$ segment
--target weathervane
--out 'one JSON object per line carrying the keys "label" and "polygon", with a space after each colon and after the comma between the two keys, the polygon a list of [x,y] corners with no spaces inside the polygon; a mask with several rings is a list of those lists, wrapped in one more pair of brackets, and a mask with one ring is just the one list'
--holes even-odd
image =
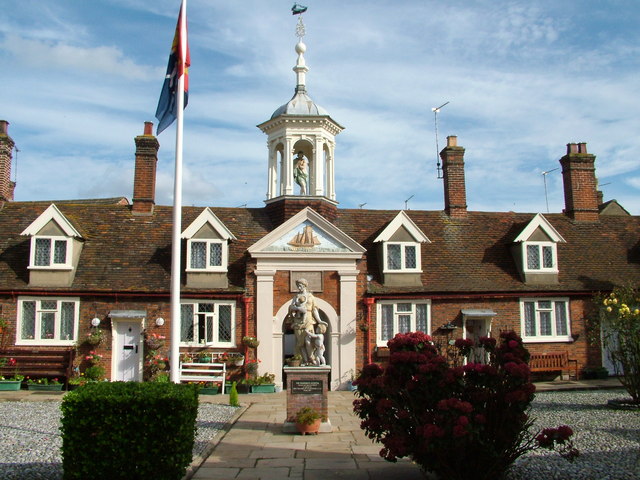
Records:
{"label": "weathervane", "polygon": [[302,13],[307,12],[307,7],[294,3],[294,4],[291,10],[293,15],[299,15],[298,22],[296,28],[296,35],[301,42],[305,34],[305,27],[303,21]]}

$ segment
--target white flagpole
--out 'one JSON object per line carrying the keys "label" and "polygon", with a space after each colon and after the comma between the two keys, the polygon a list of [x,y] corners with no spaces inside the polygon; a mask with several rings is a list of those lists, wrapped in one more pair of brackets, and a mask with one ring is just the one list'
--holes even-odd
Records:
{"label": "white flagpole", "polygon": [[[184,85],[184,74],[178,78],[177,95],[175,166],[173,204],[172,254],[171,269],[171,330],[170,353],[170,380],[175,383],[179,383],[179,348],[181,327],[180,306],[181,252],[182,202],[182,169],[183,135]],[[182,0],[180,15],[181,22],[180,29],[181,40],[180,45],[183,50],[180,54],[181,62],[186,59],[187,40],[186,35],[186,6],[187,0]]]}

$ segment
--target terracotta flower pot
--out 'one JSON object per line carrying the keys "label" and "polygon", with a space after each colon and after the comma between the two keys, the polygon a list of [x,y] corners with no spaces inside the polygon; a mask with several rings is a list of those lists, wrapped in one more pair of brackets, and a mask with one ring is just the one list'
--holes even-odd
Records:
{"label": "terracotta flower pot", "polygon": [[306,424],[296,423],[296,427],[302,435],[311,434],[317,434],[321,425],[321,419],[316,419],[312,424]]}

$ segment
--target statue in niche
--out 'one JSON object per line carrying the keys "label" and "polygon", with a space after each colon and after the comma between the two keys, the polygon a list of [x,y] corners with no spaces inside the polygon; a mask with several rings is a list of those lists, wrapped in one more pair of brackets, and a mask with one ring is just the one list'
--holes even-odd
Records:
{"label": "statue in niche", "polygon": [[298,292],[293,297],[289,307],[288,314],[292,319],[292,325],[296,339],[294,353],[302,357],[302,365],[325,365],[326,363],[324,356],[324,335],[328,325],[320,317],[313,294],[308,289],[308,283],[306,279],[301,278],[296,281],[296,285]]}
{"label": "statue in niche", "polygon": [[300,187],[300,195],[307,195],[307,182],[308,178],[307,169],[307,163],[302,151],[299,151],[296,158],[294,160],[294,180]]}

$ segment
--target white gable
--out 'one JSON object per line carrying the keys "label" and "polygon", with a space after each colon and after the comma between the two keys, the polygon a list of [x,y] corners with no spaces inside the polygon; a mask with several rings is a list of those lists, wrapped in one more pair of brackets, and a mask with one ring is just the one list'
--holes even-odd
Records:
{"label": "white gable", "polygon": [[409,234],[413,237],[416,242],[423,243],[431,243],[427,237],[415,224],[404,211],[400,211],[396,216],[378,236],[374,241],[374,243],[379,242],[385,242],[390,240],[395,233],[403,227],[404,227]]}
{"label": "white gable", "polygon": [[538,213],[527,225],[523,230],[516,238],[513,242],[526,242],[537,229],[543,230],[552,241],[558,243],[566,243],[565,239],[560,234],[542,214]]}
{"label": "white gable", "polygon": [[333,255],[360,258],[365,251],[364,248],[339,229],[311,209],[307,207],[251,246],[248,250],[253,257],[277,256],[304,253],[305,256],[324,256]]}
{"label": "white gable", "polygon": [[58,209],[55,204],[51,204],[46,210],[23,231],[21,235],[35,236],[48,224],[52,221],[56,223],[67,237],[74,237],[81,238],[81,235]]}
{"label": "white gable", "polygon": [[233,234],[218,218],[207,206],[200,214],[181,234],[181,238],[186,239],[191,239],[206,223],[212,226],[223,240],[236,240],[236,238]]}

